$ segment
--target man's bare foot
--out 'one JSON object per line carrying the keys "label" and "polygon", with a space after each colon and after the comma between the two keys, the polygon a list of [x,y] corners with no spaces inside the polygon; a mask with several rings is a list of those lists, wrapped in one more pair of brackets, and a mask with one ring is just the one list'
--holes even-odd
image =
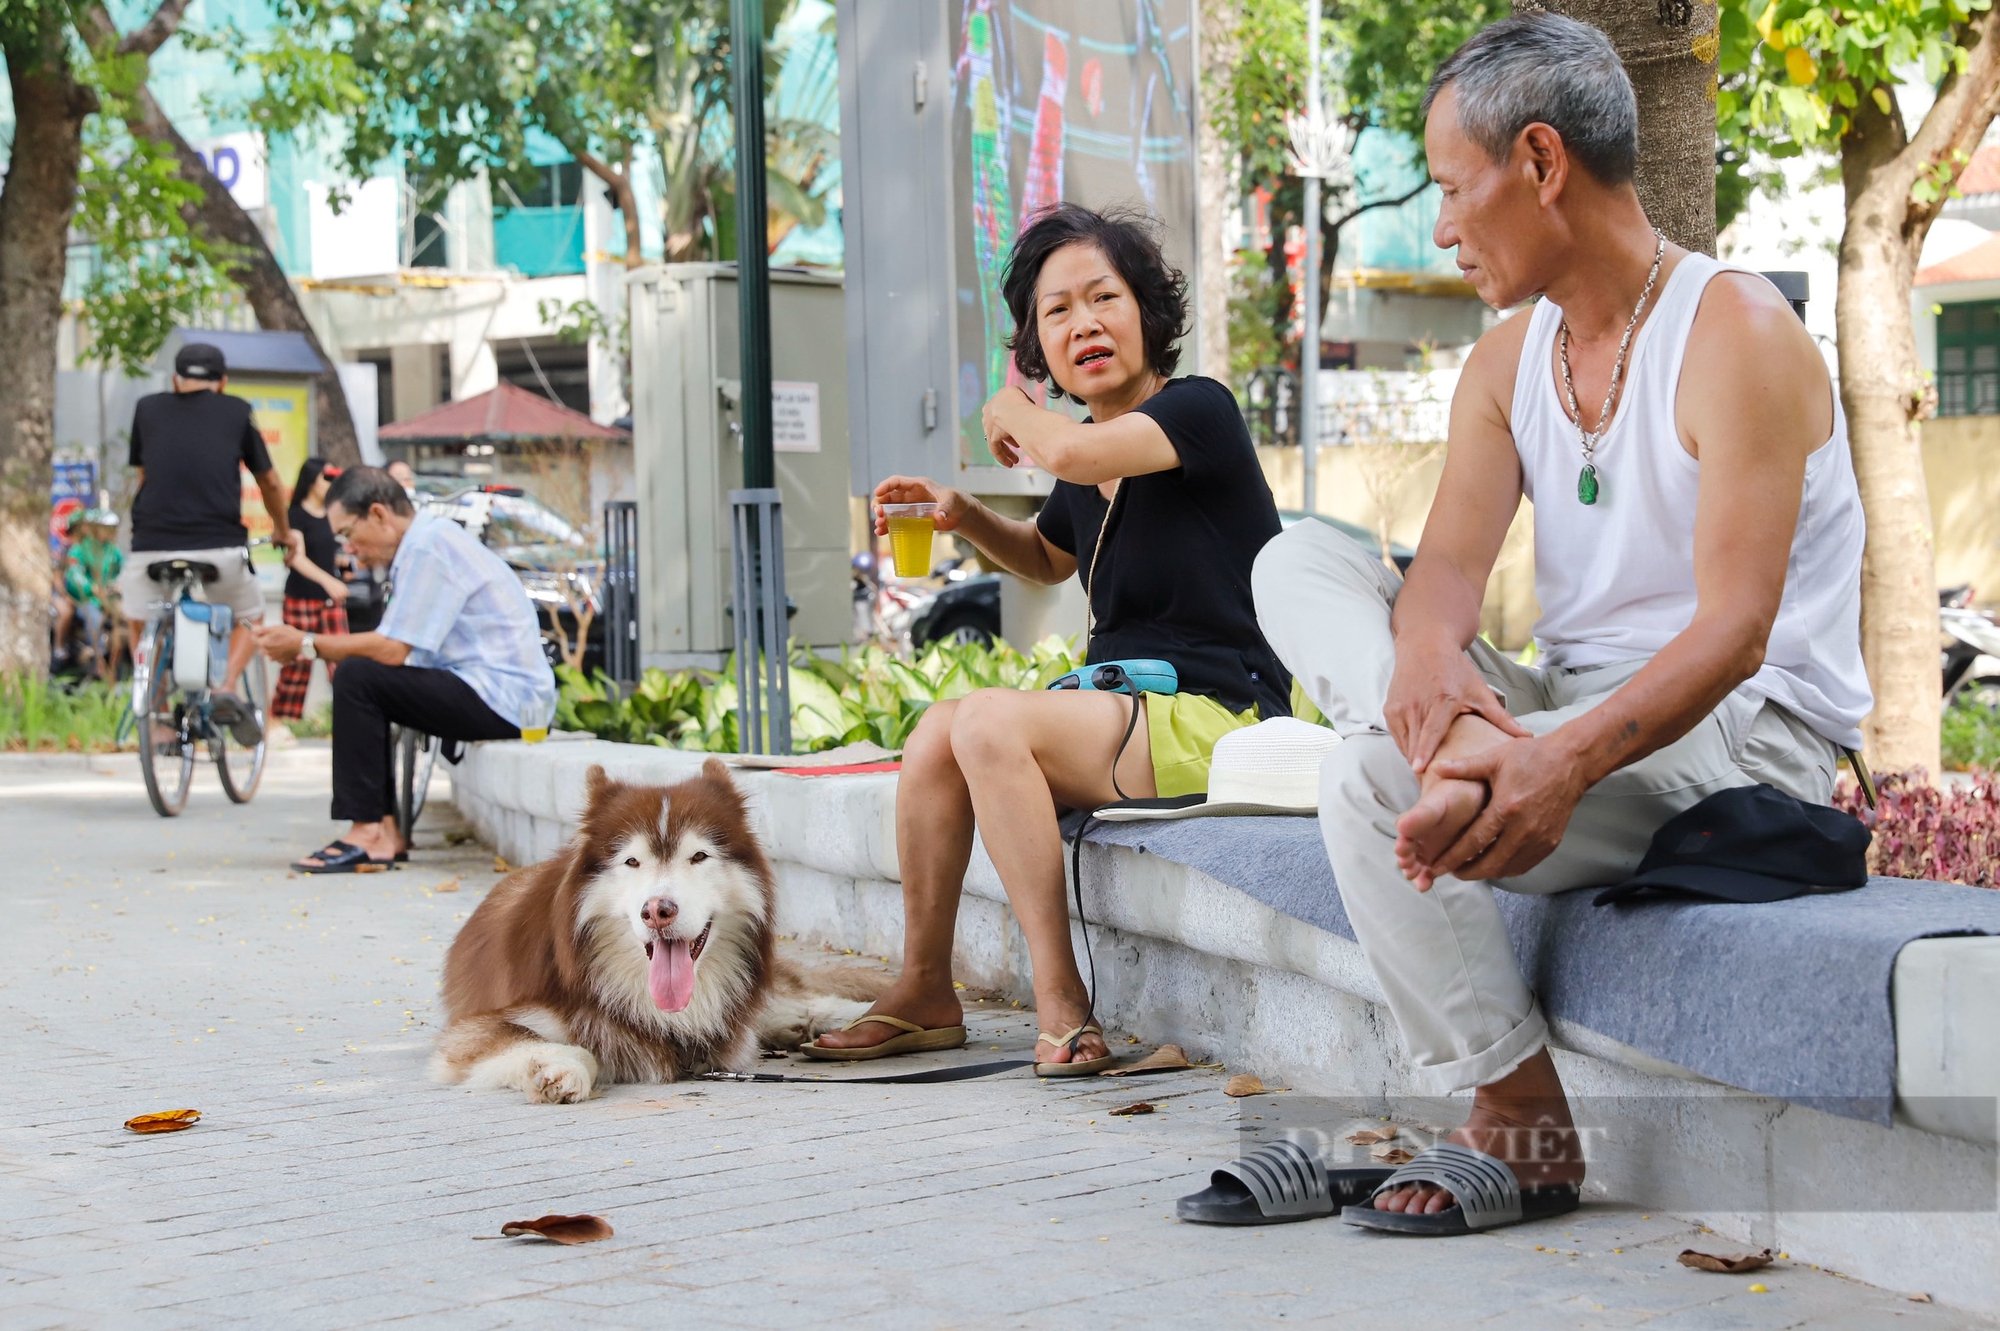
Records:
{"label": "man's bare foot", "polygon": [[1417,804],[1402,815],[1397,821],[1398,839],[1394,850],[1400,870],[1423,891],[1433,884],[1429,865],[1449,848],[1479,814],[1488,799],[1488,790],[1482,782],[1438,779],[1427,784]]}
{"label": "man's bare foot", "polygon": [[[1575,1127],[1559,1077],[1546,1050],[1542,1050],[1498,1082],[1478,1089],[1471,1116],[1448,1140],[1506,1161],[1523,1190],[1562,1184],[1582,1185],[1586,1167],[1581,1138]],[[1457,1204],[1450,1191],[1427,1183],[1400,1188],[1377,1198],[1372,1205],[1383,1211],[1434,1214]]]}
{"label": "man's bare foot", "polygon": [[[963,1023],[963,1010],[947,976],[941,983],[925,981],[906,972],[869,1010],[918,1024],[927,1030],[956,1026]],[[815,1043],[827,1048],[856,1048],[871,1047],[905,1033],[901,1028],[878,1022],[864,1022],[851,1029],[828,1031],[821,1034]]]}
{"label": "man's bare foot", "polygon": [[[400,835],[394,817],[371,823],[352,823],[349,831],[339,839],[363,851],[372,863],[388,864],[407,851],[409,846],[408,840]],[[316,853],[297,862],[301,865],[316,865],[326,862]]]}

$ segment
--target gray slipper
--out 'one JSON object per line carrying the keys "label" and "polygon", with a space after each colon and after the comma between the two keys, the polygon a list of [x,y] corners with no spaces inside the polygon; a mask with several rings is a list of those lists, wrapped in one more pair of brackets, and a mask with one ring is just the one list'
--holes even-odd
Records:
{"label": "gray slipper", "polygon": [[[1577,1184],[1558,1184],[1522,1189],[1512,1168],[1500,1159],[1453,1142],[1441,1141],[1425,1149],[1381,1183],[1365,1205],[1349,1205],[1341,1211],[1344,1222],[1382,1232],[1422,1236],[1457,1236],[1528,1221],[1544,1219],[1576,1210],[1580,1204],[1580,1190]],[[1373,1201],[1383,1194],[1419,1182],[1449,1190],[1455,1204],[1436,1213],[1416,1214],[1378,1210]]]}

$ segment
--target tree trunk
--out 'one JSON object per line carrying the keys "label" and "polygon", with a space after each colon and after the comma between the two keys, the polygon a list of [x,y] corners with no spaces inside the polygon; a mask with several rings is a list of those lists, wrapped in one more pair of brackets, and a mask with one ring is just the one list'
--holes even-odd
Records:
{"label": "tree trunk", "polygon": [[626,242],[624,264],[628,271],[642,267],[645,261],[641,249],[642,233],[635,192],[631,180],[633,156],[630,145],[626,145],[621,169],[612,167],[583,148],[564,144],[578,162],[605,185],[621,215]]}
{"label": "tree trunk", "polygon": [[319,452],[332,464],[344,467],[363,464],[350,409],[337,370],[303,311],[292,284],[276,260],[263,233],[171,123],[148,89],[140,88],[135,99],[137,114],[127,122],[130,133],[169,144],[179,161],[182,177],[202,188],[202,200],[192,207],[190,219],[213,242],[233,248],[228,273],[243,291],[262,329],[301,332],[330,369],[315,377]]}
{"label": "tree trunk", "polygon": [[41,672],[47,669],[51,566],[47,547],[58,335],[68,230],[78,189],[83,121],[98,108],[96,94],[75,79],[69,60],[67,26],[60,6],[43,6],[35,28],[11,31],[3,49],[15,117],[9,169],[0,192],[0,345],[7,352],[7,372],[0,376],[0,672]]}
{"label": "tree trunk", "polygon": [[1639,116],[1639,158],[1636,189],[1649,219],[1676,245],[1712,255],[1715,250],[1715,206],[1717,13],[1713,0],[1521,0],[1515,12],[1554,12],[1588,23],[1606,33],[1624,63],[1635,90]]}
{"label": "tree trunk", "polygon": [[[1238,201],[1234,184],[1234,165],[1228,144],[1215,127],[1215,117],[1205,112],[1199,117],[1198,162],[1197,299],[1200,373],[1230,383],[1229,297],[1231,256],[1227,244],[1232,215]],[[1199,105],[1205,107],[1225,105],[1232,96],[1233,72],[1238,53],[1237,26],[1240,11],[1236,0],[1200,0],[1200,45],[1201,75]]]}
{"label": "tree trunk", "polygon": [[1862,641],[1876,708],[1863,725],[1868,759],[1879,770],[1940,769],[1938,611],[1931,510],[1922,463],[1921,422],[1934,408],[1934,392],[1919,361],[1910,311],[1912,284],[1923,242],[1954,180],[1938,180],[1934,198],[1913,199],[1913,187],[1944,164],[1955,178],[2000,110],[2000,13],[1988,10],[1968,24],[1961,44],[1968,52],[1964,71],[1945,81],[1934,104],[1912,136],[1893,101],[1885,114],[1870,95],[1861,96],[1840,147],[1845,206],[1836,315],[1841,387],[1854,463],[1868,526],[1862,573]]}
{"label": "tree trunk", "polygon": [[1908,308],[1917,250],[1901,234],[1902,207],[1883,208],[1880,195],[1897,191],[1870,187],[1876,166],[1862,143],[1842,152],[1847,198],[1846,223],[1841,245],[1836,314],[1842,401],[1868,530],[1862,570],[1862,646],[1876,705],[1863,727],[1868,761],[1879,771],[1940,770],[1938,618],[1932,524],[1921,452],[1921,419],[1929,397]]}

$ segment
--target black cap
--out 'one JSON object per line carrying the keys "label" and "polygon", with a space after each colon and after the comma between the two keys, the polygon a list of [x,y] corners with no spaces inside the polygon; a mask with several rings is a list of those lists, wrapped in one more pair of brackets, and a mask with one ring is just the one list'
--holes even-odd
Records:
{"label": "black cap", "polygon": [[182,346],[176,354],[174,374],[182,378],[207,381],[220,380],[226,376],[227,370],[224,354],[217,346],[205,343],[189,343]]}
{"label": "black cap", "polygon": [[1653,895],[1745,903],[1773,902],[1801,895],[1840,892],[1859,888],[1867,882],[1866,854],[1871,840],[1870,830],[1856,817],[1826,806],[1807,804],[1765,783],[1717,792],[1674,817],[1658,830],[1634,878],[1597,893],[1595,905],[1644,900]]}

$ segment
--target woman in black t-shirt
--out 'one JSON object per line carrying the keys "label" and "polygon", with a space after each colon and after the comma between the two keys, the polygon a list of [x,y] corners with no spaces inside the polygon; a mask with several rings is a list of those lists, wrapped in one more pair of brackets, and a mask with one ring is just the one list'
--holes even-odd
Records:
{"label": "woman in black t-shirt", "polygon": [[[296,551],[287,558],[288,571],[283,604],[283,623],[312,634],[343,634],[349,631],[345,610],[348,590],[335,571],[339,549],[325,511],[325,496],[340,470],[328,466],[322,458],[310,457],[301,465],[288,514],[292,530],[302,536],[302,553]],[[310,679],[311,661],[294,660],[283,667],[273,694],[271,716],[281,720],[301,720]],[[329,680],[335,665],[327,662]]]}
{"label": "woman in black t-shirt", "polygon": [[1093,808],[1118,798],[1205,792],[1210,749],[1232,727],[1288,713],[1290,680],[1257,629],[1249,581],[1255,556],[1281,525],[1233,394],[1210,378],[1172,378],[1187,325],[1185,286],[1143,221],[1064,205],[1039,216],[1018,238],[1002,284],[1017,330],[1010,346],[1020,375],[1086,404],[1091,418],[1081,423],[1042,407],[1026,386],[1006,386],[984,405],[984,430],[996,458],[1009,467],[1029,460],[1058,479],[1037,521],[1006,519],[968,495],[925,478],[892,477],[875,489],[877,503],[934,503],[936,527],[970,541],[989,563],[1043,585],[1079,577],[1090,609],[1089,662],[1156,657],[1177,668],[1180,693],[1145,695],[1140,726],[1124,693],[986,690],[930,707],[907,742],[897,793],[898,848],[905,896],[905,964],[900,978],[864,1018],[805,1047],[813,1057],[849,1059],[960,1045],[966,1036],[949,972],[956,910],[977,827],[1015,910],[1031,954],[1042,1037],[1035,1050],[1041,1075],[1075,1075],[1110,1063],[1071,945],[1057,808]]}

